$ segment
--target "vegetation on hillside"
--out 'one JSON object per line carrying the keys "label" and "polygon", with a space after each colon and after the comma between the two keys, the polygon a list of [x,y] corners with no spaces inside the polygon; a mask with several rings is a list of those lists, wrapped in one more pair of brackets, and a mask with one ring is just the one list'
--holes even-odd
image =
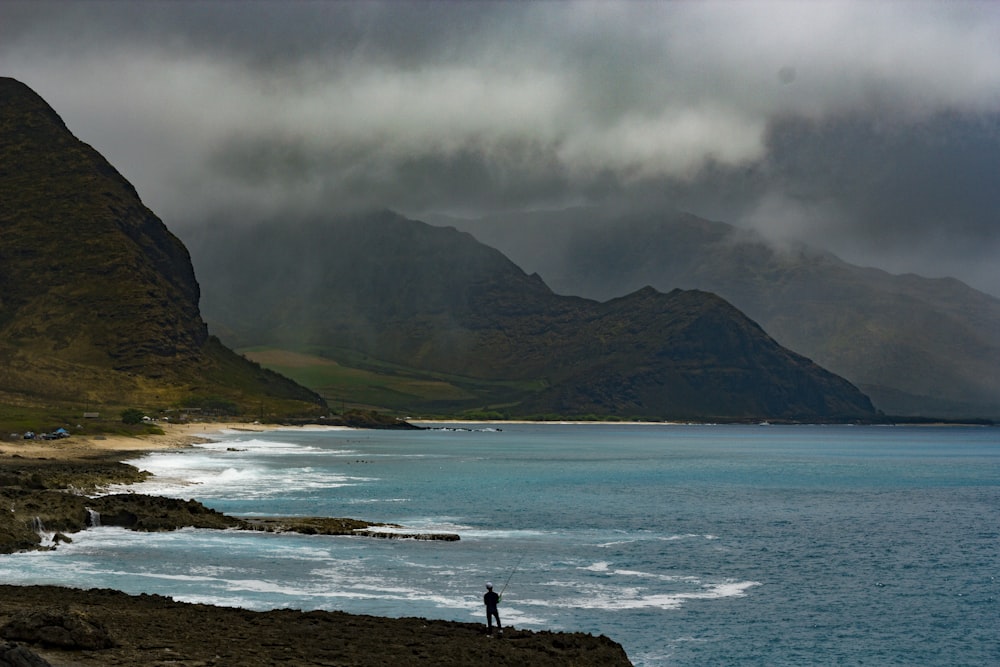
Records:
{"label": "vegetation on hillside", "polygon": [[22,82],[0,77],[0,404],[22,408],[42,407],[79,414],[99,406],[113,411],[133,406],[155,411],[183,405],[195,399],[221,398],[241,412],[256,411],[262,402],[280,412],[317,413],[327,410],[319,395],[231,352],[209,333],[199,311],[200,289],[186,248],[140,200],[133,187],[97,152],[73,136],[56,113]]}
{"label": "vegetation on hillside", "polygon": [[[316,388],[333,404],[390,405],[407,412],[495,413],[521,417],[542,414],[624,416],[651,419],[845,419],[874,415],[870,402],[854,386],[783,348],[729,304],[712,294],[690,291],[665,294],[649,289],[605,303],[554,294],[538,276],[525,274],[500,253],[453,229],[436,228],[386,211],[298,227],[290,223],[256,228],[206,224],[192,243],[205,280],[204,310],[230,343],[252,355],[261,347],[273,349],[255,358]],[[343,391],[347,381],[364,390]],[[255,303],[252,314],[237,304]]]}

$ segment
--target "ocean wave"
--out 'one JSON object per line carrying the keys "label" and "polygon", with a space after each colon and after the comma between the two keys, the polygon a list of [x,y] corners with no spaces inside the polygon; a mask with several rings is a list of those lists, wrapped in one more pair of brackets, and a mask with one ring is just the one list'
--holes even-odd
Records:
{"label": "ocean wave", "polygon": [[265,611],[292,607],[292,604],[279,605],[239,596],[179,593],[171,596],[174,601],[191,604],[201,604],[222,607],[245,609],[253,611]]}
{"label": "ocean wave", "polygon": [[153,474],[150,480],[130,485],[116,485],[106,489],[106,493],[134,492],[177,497],[190,497],[193,486],[199,487],[194,494],[201,498],[267,498],[304,490],[331,489],[378,481],[374,476],[348,475],[344,472],[310,466],[269,466],[253,460],[241,460],[205,455],[196,457],[190,456],[158,457],[131,463]]}
{"label": "ocean wave", "polygon": [[[647,591],[641,588],[617,585],[596,585],[577,581],[568,583],[568,588],[573,588],[576,593],[571,597],[542,598],[521,600],[521,604],[547,607],[569,607],[611,611],[632,610],[646,608],[658,608],[664,610],[677,609],[687,601],[744,597],[749,589],[762,584],[755,581],[729,581],[714,583],[702,583],[694,590],[663,592]],[[548,586],[555,586],[559,582],[548,582]]]}
{"label": "ocean wave", "polygon": [[412,502],[412,498],[351,498],[346,500],[346,504],[352,505],[357,504],[395,503],[403,503]]}

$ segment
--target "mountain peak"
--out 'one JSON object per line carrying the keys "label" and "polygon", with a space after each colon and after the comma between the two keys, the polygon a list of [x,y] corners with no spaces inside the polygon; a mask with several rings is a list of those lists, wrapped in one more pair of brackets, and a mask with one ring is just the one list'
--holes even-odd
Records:
{"label": "mountain peak", "polygon": [[721,296],[762,326],[775,340],[849,380],[869,394],[880,409],[893,415],[930,415],[949,418],[1000,417],[1000,300],[977,291],[954,279],[930,279],[912,275],[895,276],[881,270],[854,266],[828,252],[801,243],[772,241],[754,232],[680,213],[665,206],[658,211],[645,205],[636,210],[611,207],[578,208],[554,212],[513,213],[480,221],[451,221],[502,252],[528,271],[538,271],[555,292],[600,300],[611,299],[649,284],[662,291],[676,288],[705,290]]}
{"label": "mountain peak", "polygon": [[65,129],[65,124],[52,107],[40,96],[28,86],[19,80],[8,77],[0,77],[0,113],[7,115],[15,113],[21,117],[23,124],[30,127],[41,122],[46,122],[58,125]]}

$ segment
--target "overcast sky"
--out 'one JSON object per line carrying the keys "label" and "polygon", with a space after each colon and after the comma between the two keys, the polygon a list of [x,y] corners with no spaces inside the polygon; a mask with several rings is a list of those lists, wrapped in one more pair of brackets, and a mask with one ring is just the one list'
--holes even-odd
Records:
{"label": "overcast sky", "polygon": [[859,263],[931,276],[952,275],[1000,296],[1000,2],[475,2],[411,3],[285,2],[27,2],[0,1],[0,74],[23,80],[47,100],[77,136],[99,150],[136,186],[142,198],[175,232],[220,216],[249,219],[366,206],[388,207],[416,217],[433,212],[474,215],[511,209],[544,208],[661,195],[678,208],[778,236],[797,237]]}

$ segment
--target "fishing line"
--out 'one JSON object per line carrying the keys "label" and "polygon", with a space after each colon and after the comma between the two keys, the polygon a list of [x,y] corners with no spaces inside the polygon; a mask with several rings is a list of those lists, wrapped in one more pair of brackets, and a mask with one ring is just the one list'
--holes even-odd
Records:
{"label": "fishing line", "polygon": [[517,562],[512,570],[499,594],[501,597],[508,586],[515,572],[516,572],[527,553],[524,553]]}

